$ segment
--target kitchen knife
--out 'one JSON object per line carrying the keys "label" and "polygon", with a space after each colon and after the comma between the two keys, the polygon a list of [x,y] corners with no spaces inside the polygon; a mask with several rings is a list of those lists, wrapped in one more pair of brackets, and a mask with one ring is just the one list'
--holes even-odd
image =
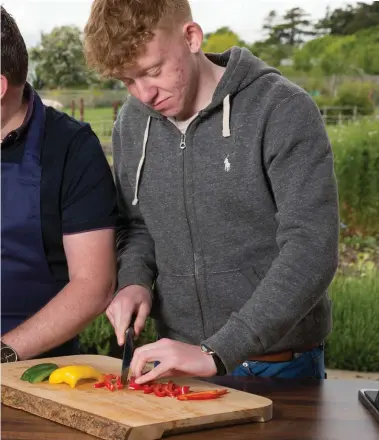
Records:
{"label": "kitchen knife", "polygon": [[131,373],[130,365],[133,357],[134,351],[134,321],[134,319],[128,328],[125,333],[125,337],[123,357],[122,361],[121,374],[121,382],[123,385],[127,385],[130,379]]}

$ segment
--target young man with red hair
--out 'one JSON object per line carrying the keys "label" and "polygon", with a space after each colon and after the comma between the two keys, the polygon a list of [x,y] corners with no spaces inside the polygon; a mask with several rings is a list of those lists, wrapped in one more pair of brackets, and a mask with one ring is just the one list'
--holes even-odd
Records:
{"label": "young man with red hair", "polygon": [[[117,295],[106,312],[121,344],[132,315],[136,314],[135,331],[140,332],[148,315],[154,318],[159,339],[136,350],[131,369],[141,382],[169,375],[211,376],[217,374],[237,374],[285,377],[324,377],[323,343],[332,327],[331,304],[327,291],[335,273],[338,261],[338,202],[331,147],[318,109],[306,92],[244,48],[234,47],[221,54],[207,54],[202,51],[203,31],[192,17],[188,0],[95,0],[85,30],[85,47],[88,63],[104,76],[122,79],[131,95],[121,110],[113,132],[114,165],[121,215],[118,233],[119,274]],[[144,364],[155,360],[156,367],[141,377]]]}

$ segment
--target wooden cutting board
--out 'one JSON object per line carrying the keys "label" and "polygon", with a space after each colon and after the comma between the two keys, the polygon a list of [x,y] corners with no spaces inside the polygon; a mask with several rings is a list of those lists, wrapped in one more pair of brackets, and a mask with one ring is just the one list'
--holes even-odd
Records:
{"label": "wooden cutting board", "polygon": [[[145,394],[141,391],[136,391],[125,389],[112,392],[105,388],[97,389],[93,387],[95,380],[80,381],[74,389],[65,384],[50,384],[46,382],[31,384],[20,379],[23,372],[28,368],[39,363],[50,362],[56,363],[59,367],[80,364],[90,365],[104,373],[119,374],[122,360],[110,357],[97,355],[75,355],[9,363],[1,365],[2,392],[1,399],[3,404],[29,412],[36,415],[85,432],[105,440],[150,440],[159,439],[163,436],[213,427],[252,422],[264,422],[272,419],[272,401],[263,397],[232,389],[220,399],[201,401],[181,401],[168,397],[160,398],[152,394]],[[172,378],[177,383],[190,386],[195,391],[220,388],[219,386],[191,378]],[[168,381],[167,377],[161,381]]]}

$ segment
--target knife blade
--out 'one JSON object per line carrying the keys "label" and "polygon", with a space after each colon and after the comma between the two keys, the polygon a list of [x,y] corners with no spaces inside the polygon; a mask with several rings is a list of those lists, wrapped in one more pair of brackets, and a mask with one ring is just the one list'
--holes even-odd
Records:
{"label": "knife blade", "polygon": [[128,328],[125,333],[125,338],[123,355],[121,371],[121,382],[123,385],[127,385],[130,379],[131,373],[130,365],[133,357],[134,351],[134,328],[132,323]]}

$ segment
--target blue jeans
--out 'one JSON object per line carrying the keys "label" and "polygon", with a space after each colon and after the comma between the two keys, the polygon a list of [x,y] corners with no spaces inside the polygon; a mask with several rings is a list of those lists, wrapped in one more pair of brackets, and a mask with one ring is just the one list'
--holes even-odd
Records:
{"label": "blue jeans", "polygon": [[325,379],[324,350],[323,346],[301,353],[296,353],[292,360],[285,362],[273,362],[247,361],[238,366],[230,375],[233,376],[257,376],[264,377],[287,378],[306,378]]}

